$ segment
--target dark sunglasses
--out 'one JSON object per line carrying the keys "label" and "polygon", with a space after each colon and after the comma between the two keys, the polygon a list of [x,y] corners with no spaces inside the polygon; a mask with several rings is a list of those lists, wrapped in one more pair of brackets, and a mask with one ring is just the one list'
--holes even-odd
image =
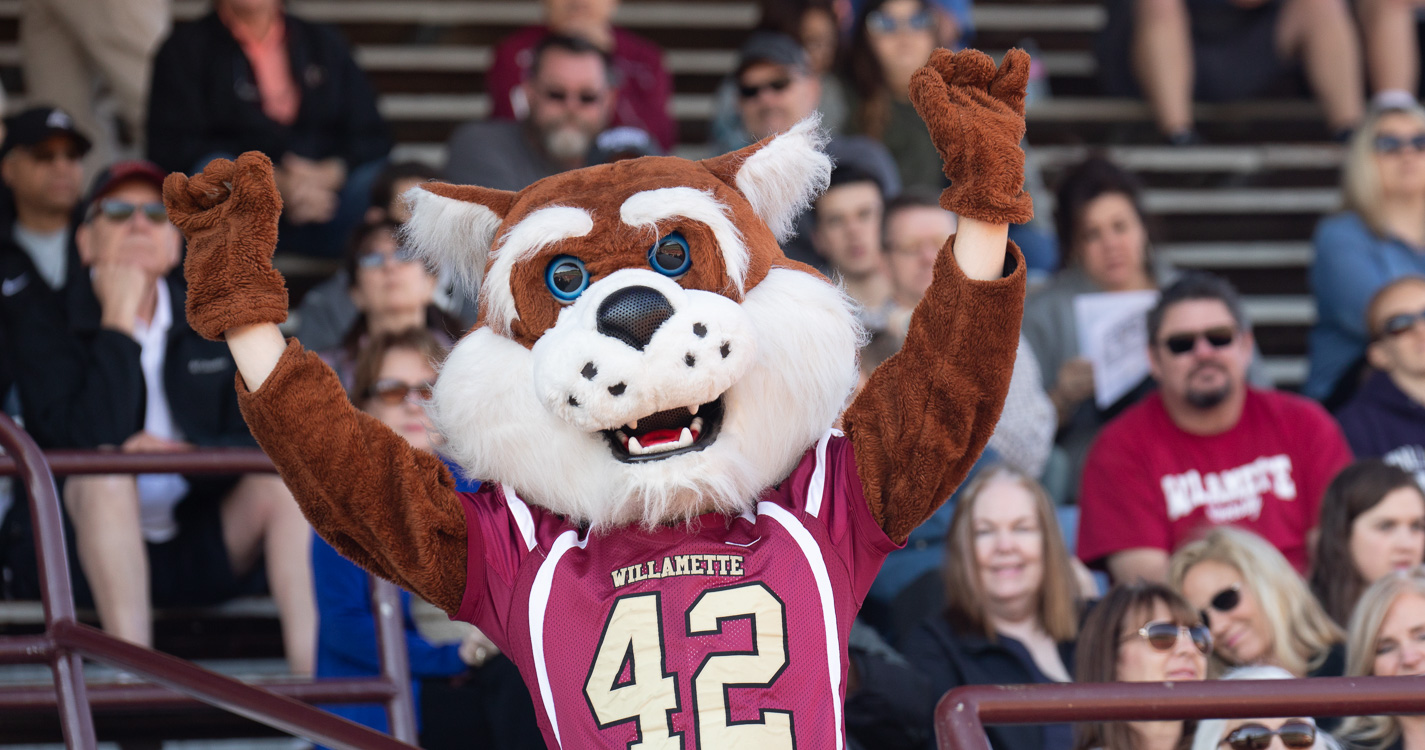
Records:
{"label": "dark sunglasses", "polygon": [[605,93],[594,91],[568,91],[557,88],[543,89],[542,95],[550,101],[565,103],[576,103],[586,106],[593,105],[603,99]]}
{"label": "dark sunglasses", "polygon": [[1316,737],[1316,726],[1303,719],[1291,719],[1275,731],[1257,723],[1247,723],[1240,726],[1228,735],[1220,744],[1228,744],[1235,750],[1265,750],[1271,745],[1273,736],[1280,737],[1285,747],[1297,750],[1313,747]]}
{"label": "dark sunglasses", "polygon": [[104,198],[89,209],[89,220],[99,215],[114,222],[122,223],[130,219],[136,211],[141,211],[150,222],[156,224],[162,224],[167,222],[166,208],[161,201],[152,201],[138,204],[114,198]]}
{"label": "dark sunglasses", "polygon": [[389,406],[397,406],[407,401],[413,392],[417,401],[425,401],[431,398],[434,383],[408,384],[400,380],[390,379],[377,381],[369,390],[367,398],[374,398]]}
{"label": "dark sunglasses", "polygon": [[1175,334],[1167,337],[1162,340],[1163,345],[1174,355],[1181,355],[1193,350],[1199,338],[1205,338],[1214,349],[1220,349],[1232,344],[1235,339],[1236,331],[1229,327],[1218,327],[1199,332]]}
{"label": "dark sunglasses", "polygon": [[64,148],[36,147],[28,149],[29,156],[37,162],[48,163],[60,159],[70,161],[79,161],[83,156],[77,148]]}
{"label": "dark sunglasses", "polygon": [[743,99],[753,99],[760,95],[764,90],[770,90],[774,92],[779,93],[787,89],[792,83],[791,78],[778,78],[763,84],[757,85],[739,85],[738,88],[740,95]]}
{"label": "dark sunglasses", "polygon": [[[1241,602],[1241,583],[1235,583],[1231,586],[1219,592],[1209,600],[1208,607],[1213,611],[1224,614],[1231,613]],[[1210,620],[1208,611],[1204,610],[1200,613],[1206,625],[1210,628]]]}
{"label": "dark sunglasses", "polygon": [[403,250],[399,250],[392,254],[380,252],[373,252],[361,255],[356,262],[359,268],[370,270],[379,269],[391,263],[412,263],[416,258]]}
{"label": "dark sunglasses", "polygon": [[1414,327],[1417,322],[1425,321],[1425,309],[1414,313],[1403,313],[1389,317],[1382,324],[1380,333],[1376,336],[1376,340],[1403,335]]}
{"label": "dark sunglasses", "polygon": [[1425,133],[1407,137],[1403,137],[1391,135],[1377,135],[1373,144],[1375,152],[1383,154],[1397,154],[1408,146],[1417,152],[1425,152]]}
{"label": "dark sunglasses", "polygon": [[878,10],[870,12],[867,16],[866,23],[868,30],[876,33],[889,34],[899,30],[916,31],[923,31],[931,29],[934,24],[934,19],[930,10],[921,10],[902,20]]}
{"label": "dark sunglasses", "polygon": [[1185,626],[1167,622],[1155,622],[1144,626],[1136,631],[1135,635],[1147,641],[1156,650],[1165,652],[1173,649],[1182,635],[1186,634],[1197,649],[1203,654],[1208,654],[1212,649],[1213,639],[1207,627],[1201,625]]}

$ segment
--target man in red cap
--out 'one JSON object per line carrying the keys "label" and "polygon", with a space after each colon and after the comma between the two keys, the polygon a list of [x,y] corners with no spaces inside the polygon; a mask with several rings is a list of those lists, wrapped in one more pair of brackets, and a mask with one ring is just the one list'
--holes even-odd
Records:
{"label": "man in red cap", "polygon": [[[28,431],[45,448],[116,447],[127,452],[170,452],[202,446],[254,445],[231,389],[236,367],[223,344],[205,340],[189,328],[184,313],[185,285],[175,271],[181,258],[182,236],[167,218],[161,194],[164,173],[150,162],[118,162],[97,177],[75,237],[79,261],[88,272],[73,274],[58,295],[39,293],[40,283],[0,300],[0,315],[14,350],[21,406]],[[69,478],[63,488],[65,512],[73,528],[77,599],[92,599],[105,631],[144,645],[152,644],[151,605],[209,605],[247,591],[249,574],[266,554],[268,583],[279,608],[290,667],[300,674],[312,670],[315,620],[308,551],[310,531],[287,489],[274,474],[219,478],[170,475],[112,475]],[[37,594],[33,556],[13,549],[7,556],[16,595]]]}

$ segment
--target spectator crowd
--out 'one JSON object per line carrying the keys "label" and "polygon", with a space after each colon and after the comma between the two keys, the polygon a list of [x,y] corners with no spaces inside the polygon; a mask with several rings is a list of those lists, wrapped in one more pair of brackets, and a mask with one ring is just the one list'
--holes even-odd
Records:
{"label": "spectator crowd", "polygon": [[[1175,268],[1155,251],[1140,178],[1101,155],[1071,166],[1050,192],[1031,168],[1042,217],[1010,230],[1033,274],[1004,416],[969,481],[887,561],[852,632],[845,718],[855,748],[931,748],[937,698],[958,685],[1425,675],[1425,109],[1421,108],[1414,0],[1233,0],[1110,0],[1098,52],[1104,92],[1145,98],[1165,148],[1202,144],[1191,105],[1297,89],[1315,96],[1342,151],[1342,208],[1317,225],[1309,284],[1317,308],[1301,394],[1271,387],[1242,295],[1222,276]],[[514,190],[569,169],[691,147],[724,154],[819,116],[836,166],[827,189],[798,219],[784,253],[833,277],[856,303],[870,337],[860,356],[863,375],[896,352],[958,217],[940,206],[941,160],[908,98],[909,78],[937,46],[962,47],[975,39],[968,0],[769,1],[716,92],[708,144],[680,144],[671,104],[673,81],[658,45],[614,23],[616,1],[543,0],[541,23],[515,31],[494,48],[485,78],[491,116],[455,127],[437,164],[398,160],[372,85],[338,28],[306,19],[279,0],[216,0],[200,19],[172,24],[167,0],[32,0],[24,4],[20,34],[27,104],[5,118],[0,167],[0,403],[43,448],[158,453],[255,444],[237,408],[229,351],[187,327],[180,232],[166,219],[162,178],[253,149],[271,156],[284,205],[277,252],[330,270],[295,298],[287,329],[335,369],[356,407],[389,426],[418,450],[439,453],[423,408],[446,352],[474,320],[475,302],[401,250],[402,192],[428,179]],[[70,477],[60,485],[76,596],[110,634],[151,647],[154,607],[206,605],[264,592],[276,603],[290,672],[327,678],[377,673],[369,576],[313,534],[277,476],[213,477],[147,474]],[[401,608],[425,747],[541,747],[531,701],[513,665],[486,636],[404,593]],[[1265,719],[995,726],[986,730],[996,750],[1131,750],[1367,747],[1425,750],[1425,716]],[[36,600],[40,590],[28,509],[17,484],[0,493],[0,596]],[[1132,350],[1110,360],[1094,323],[1112,315]],[[384,731],[379,708],[343,706],[331,710]],[[95,106],[95,88],[109,90],[113,107]]]}

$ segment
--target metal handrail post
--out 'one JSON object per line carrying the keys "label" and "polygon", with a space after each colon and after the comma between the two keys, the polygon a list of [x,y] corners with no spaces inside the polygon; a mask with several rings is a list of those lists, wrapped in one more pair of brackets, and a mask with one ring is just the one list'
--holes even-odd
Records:
{"label": "metal handrail post", "polygon": [[371,590],[380,672],[383,679],[392,683],[395,688],[386,702],[385,707],[392,736],[411,745],[417,744],[417,731],[408,654],[404,637],[404,625],[399,590],[389,581],[373,576]]}
{"label": "metal handrail post", "polygon": [[[20,477],[26,487],[32,521],[46,627],[51,633],[58,624],[75,624],[76,620],[57,487],[45,457],[37,445],[8,415],[0,413],[0,444],[18,465]],[[56,685],[58,709],[66,745],[70,750],[91,750],[97,743],[80,657],[65,644],[56,643],[50,655],[50,664]]]}

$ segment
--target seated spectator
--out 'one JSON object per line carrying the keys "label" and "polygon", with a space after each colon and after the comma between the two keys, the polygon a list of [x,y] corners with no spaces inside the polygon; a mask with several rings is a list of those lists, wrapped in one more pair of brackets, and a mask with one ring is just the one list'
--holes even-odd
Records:
{"label": "seated spectator", "polygon": [[5,139],[0,146],[0,177],[12,198],[9,226],[0,227],[0,256],[15,255],[5,264],[1,294],[9,298],[31,283],[42,283],[50,289],[57,290],[65,285],[70,269],[72,236],[71,222],[83,190],[83,169],[80,159],[90,150],[90,141],[76,129],[72,120],[63,110],[40,106],[5,119]]}
{"label": "seated spectator", "polygon": [[[723,151],[739,148],[787,130],[800,121],[816,113],[822,84],[820,79],[813,75],[807,55],[791,37],[774,32],[760,31],[752,34],[740,50],[737,67],[730,79],[730,87],[735,90],[740,126],[737,138],[717,146]],[[895,162],[882,143],[864,136],[832,135],[825,148],[836,165],[852,165],[872,175],[887,198],[893,197],[900,191],[900,179]],[[783,244],[783,249],[789,258],[825,269],[824,262],[814,251],[810,237],[814,226],[814,212],[809,209],[796,219],[796,237]]]}
{"label": "seated spectator", "polygon": [[[1425,274],[1425,109],[1415,106],[1374,112],[1350,138],[1342,173],[1343,211],[1320,221],[1313,238],[1314,261],[1308,278],[1316,302],[1317,318],[1308,338],[1309,371],[1303,394],[1321,401],[1330,398],[1339,390],[1349,396],[1357,384],[1355,371],[1370,341],[1366,318],[1367,306],[1373,295],[1392,279],[1411,274]],[[1338,406],[1346,400],[1338,395],[1328,406]]]}
{"label": "seated spectator", "polygon": [[[911,662],[929,676],[935,697],[961,685],[1069,682],[1074,670],[1074,648],[1080,614],[1079,587],[1047,493],[1031,478],[1005,467],[986,468],[964,492],[951,520],[942,575],[945,583],[945,608],[907,636],[901,648]],[[1069,724],[988,726],[990,745],[998,750],[1069,749],[1073,738]],[[932,712],[920,717],[927,730],[933,725]]]}
{"label": "seated spectator", "polygon": [[583,38],[544,34],[533,50],[529,74],[520,86],[528,102],[527,113],[514,122],[498,118],[462,125],[450,136],[445,176],[450,182],[506,190],[520,190],[542,178],[590,164],[589,155],[597,135],[609,126],[620,92],[616,86],[617,77],[607,54]]}
{"label": "seated spectator", "polygon": [[1367,360],[1375,370],[1337,416],[1346,437],[1358,457],[1377,457],[1414,474],[1425,487],[1425,326],[1420,325],[1425,318],[1425,276],[1410,275],[1389,283],[1373,296],[1366,312],[1367,326],[1371,341],[1367,350]]}
{"label": "seated spectator", "polygon": [[395,333],[412,327],[425,328],[445,347],[452,346],[465,329],[465,324],[446,313],[433,303],[438,280],[436,274],[419,260],[402,253],[397,240],[398,225],[388,219],[362,225],[353,233],[344,268],[350,279],[349,294],[358,315],[343,335],[339,347],[319,352],[349,389],[354,380],[357,355],[372,336]]}
{"label": "seated spectator", "polygon": [[1103,564],[1116,581],[1167,580],[1169,553],[1206,527],[1235,524],[1264,536],[1302,573],[1307,565],[1307,542],[1315,527],[1321,495],[1332,477],[1352,459],[1339,427],[1318,404],[1293,394],[1250,387],[1246,375],[1253,347],[1252,333],[1236,290],[1222,278],[1198,272],[1187,274],[1165,290],[1147,318],[1150,369],[1159,388],[1105,427],[1090,451],[1083,473],[1078,554],[1087,564]]}
{"label": "seated spectator", "polygon": [[1135,177],[1105,159],[1092,158],[1073,168],[1064,178],[1058,190],[1054,215],[1060,247],[1065,249],[1068,266],[1026,299],[1022,331],[1040,366],[1043,385],[1055,407],[1058,432],[1056,442],[1066,452],[1070,468],[1067,484],[1076,493],[1079,477],[1088,450],[1103,424],[1147,392],[1146,383],[1104,410],[1094,402],[1094,375],[1089,361],[1080,354],[1075,298],[1084,293],[1154,290],[1174,274],[1163,264],[1154,264],[1141,201],[1141,185]]}
{"label": "seated spectator", "polygon": [[863,322],[870,330],[884,329],[884,322],[874,316],[889,299],[891,287],[882,252],[882,222],[884,210],[884,188],[873,175],[851,164],[833,169],[828,188],[814,201],[815,221],[811,236],[813,248],[829,265],[833,278],[839,280],[847,294],[859,304]]}
{"label": "seated spectator", "polygon": [[[1292,750],[1338,750],[1339,745],[1332,736],[1323,729],[1318,729],[1314,720],[1308,717],[1301,718],[1223,719],[1199,720],[1190,750],[1216,750],[1226,744],[1233,750],[1265,750],[1278,746],[1274,740],[1280,739],[1280,746]],[[1237,667],[1221,677],[1225,680],[1247,680],[1292,679],[1291,673],[1278,667],[1268,666]]]}
{"label": "seated spectator", "polygon": [[883,142],[894,159],[904,186],[938,191],[946,186],[938,155],[926,127],[909,100],[910,76],[927,62],[937,43],[939,16],[926,0],[869,0],[862,9],[853,28],[848,62],[851,85],[851,115],[848,132],[858,133]]}
{"label": "seated spectator", "polygon": [[1355,7],[1359,21],[1365,55],[1365,66],[1369,81],[1373,104],[1379,107],[1410,106],[1415,104],[1419,93],[1419,70],[1421,57],[1418,35],[1420,1],[1416,0],[1357,0]]}
{"label": "seated spectator", "polygon": [[838,76],[840,58],[843,51],[837,8],[831,0],[763,0],[760,4],[761,16],[759,28],[783,34],[795,40],[805,50],[810,74],[820,82],[820,94],[816,107],[823,115],[823,128],[834,135],[844,130],[849,114],[845,84]]}
{"label": "seated spectator", "polygon": [[1113,96],[1144,96],[1160,132],[1171,145],[1198,143],[1192,111],[1192,101],[1223,102],[1261,97],[1293,84],[1303,72],[1314,92],[1331,131],[1340,136],[1358,125],[1364,110],[1360,48],[1347,4],[1341,0],[1235,0],[1231,2],[1194,2],[1187,0],[1116,0],[1108,4],[1109,20],[1100,40],[1099,67],[1105,92]]}
{"label": "seated spectator", "polygon": [[610,63],[610,76],[620,90],[616,105],[610,113],[612,125],[634,127],[651,134],[665,151],[672,149],[677,140],[676,125],[669,111],[673,79],[664,67],[662,50],[652,42],[611,23],[619,5],[617,0],[586,1],[582,0],[543,0],[544,24],[519,29],[496,46],[493,62],[486,76],[486,85],[492,104],[492,118],[503,120],[521,120],[534,109],[533,96],[539,93],[522,84],[535,77],[539,54],[536,50],[542,40],[551,35],[582,38],[602,52]]}
{"label": "seated spectator", "polygon": [[[1122,682],[1199,681],[1205,679],[1207,654],[1212,650],[1212,636],[1188,603],[1166,586],[1142,582],[1116,586],[1090,611],[1081,628],[1076,651],[1076,681],[1093,683]],[[1184,744],[1184,721],[1144,721],[1140,722],[1087,722],[1076,725],[1075,750],[1176,750]]]}
{"label": "seated spectator", "polygon": [[[299,306],[289,317],[290,330],[308,350],[319,351],[337,347],[360,314],[349,295],[352,279],[344,265],[334,274],[311,289],[303,296]],[[389,221],[400,224],[409,218],[409,210],[401,196],[414,185],[439,178],[438,170],[419,162],[401,162],[387,166],[373,184],[370,202],[365,214],[364,223]],[[443,287],[436,292],[437,305],[445,298],[444,310],[456,309],[463,316],[468,300],[453,298]],[[473,319],[474,304],[469,301],[470,314],[464,316]]]}
{"label": "seated spectator", "polygon": [[[536,722],[532,701],[513,663],[477,629],[461,622],[462,638],[451,643],[434,643],[422,635],[412,615],[412,594],[401,591],[402,617],[422,748],[463,747],[544,748]],[[372,337],[358,354],[351,396],[356,405],[401,435],[417,450],[434,451],[431,429],[422,404],[434,382],[447,348],[424,329],[414,328]],[[379,675],[379,661],[371,599],[371,576],[314,534],[312,541],[312,565],[319,619],[316,665],[318,678]],[[386,712],[380,705],[343,704],[324,707],[335,714],[383,732],[388,731]],[[467,700],[458,711],[432,711],[422,695],[449,690],[449,678],[464,674],[463,685],[458,692]],[[450,705],[448,700],[435,700],[436,705]],[[451,743],[451,735],[460,735],[460,742]]]}
{"label": "seated spectator", "polygon": [[234,158],[243,151],[258,150],[272,158],[284,206],[279,234],[281,251],[324,257],[339,257],[347,234],[361,220],[373,183],[391,147],[390,135],[378,111],[374,92],[336,27],[309,22],[285,12],[282,0],[214,0],[214,11],[195,21],[179,24],[161,46],[154,61],[148,118],[149,157],[167,171],[196,172],[215,157]]}
{"label": "seated spectator", "polygon": [[[12,344],[24,353],[17,375],[27,430],[43,448],[115,448],[132,453],[175,452],[201,447],[255,445],[237,406],[233,382],[237,369],[223,342],[207,341],[189,328],[184,312],[185,290],[181,276],[172,273],[180,260],[181,234],[167,219],[160,194],[165,172],[148,162],[120,162],[98,176],[75,240],[86,273],[73,273],[62,295],[48,297],[32,285],[2,302]],[[73,476],[63,484],[64,510],[72,526],[76,599],[94,606],[106,632],[143,645],[152,644],[151,606],[210,605],[249,591],[248,577],[265,557],[266,580],[278,607],[288,663],[294,673],[311,674],[316,629],[308,549],[311,531],[289,492],[276,474],[187,478],[173,474]],[[9,561],[17,595],[39,597],[34,557],[20,553]]]}
{"label": "seated spectator", "polygon": [[1170,576],[1172,584],[1192,606],[1200,611],[1214,638],[1213,673],[1223,672],[1225,666],[1266,665],[1280,667],[1297,676],[1339,676],[1344,668],[1344,633],[1327,615],[1303,581],[1277,549],[1253,533],[1233,527],[1218,527],[1176,551],[1171,560]]}
{"label": "seated spectator", "polygon": [[[1425,676],[1425,645],[1419,636],[1425,629],[1425,569],[1416,568],[1390,574],[1374,583],[1365,592],[1350,618],[1347,676]],[[1337,734],[1351,746],[1373,750],[1425,750],[1425,715],[1367,716],[1347,718]]]}
{"label": "seated spectator", "polygon": [[1414,568],[1425,562],[1425,496],[1412,474],[1376,459],[1367,459],[1348,466],[1328,486],[1321,503],[1319,533],[1312,559],[1310,587],[1327,612],[1339,625],[1347,623],[1359,597],[1367,586],[1394,571]]}
{"label": "seated spectator", "polygon": [[931,690],[927,677],[884,641],[875,629],[859,617],[853,621],[847,644],[848,668],[845,707],[845,720],[849,750],[923,750],[933,739],[933,728],[919,719],[932,711],[940,695]]}

